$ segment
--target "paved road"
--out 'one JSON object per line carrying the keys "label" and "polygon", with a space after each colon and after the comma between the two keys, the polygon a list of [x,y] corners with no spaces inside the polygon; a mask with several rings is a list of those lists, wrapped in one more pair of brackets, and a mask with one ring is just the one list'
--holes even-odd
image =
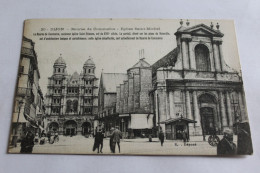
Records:
{"label": "paved road", "polygon": [[[156,154],[170,155],[216,155],[216,147],[212,147],[206,142],[199,142],[195,141],[193,142],[189,142],[190,146],[184,146],[183,142],[179,141],[165,141],[163,148],[157,138],[156,140],[154,137],[153,142],[148,142],[147,138],[143,139],[125,139],[121,140],[121,154],[147,155],[158,155]],[[42,153],[63,154],[98,154],[92,151],[94,140],[93,138],[86,138],[82,136],[78,136],[70,137],[60,136],[60,140],[58,143],[50,144],[49,143],[42,145],[35,145],[32,153]],[[103,154],[111,154],[109,146],[109,139],[104,139]],[[19,146],[16,148],[11,148],[9,153],[19,153],[20,148]],[[116,148],[116,154],[118,154],[118,148]]]}

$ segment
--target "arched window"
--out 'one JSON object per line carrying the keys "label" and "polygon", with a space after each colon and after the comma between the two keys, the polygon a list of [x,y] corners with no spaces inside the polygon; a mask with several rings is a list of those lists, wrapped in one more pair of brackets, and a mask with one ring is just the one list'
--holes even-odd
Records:
{"label": "arched window", "polygon": [[206,46],[202,44],[198,44],[195,48],[195,52],[196,64],[196,69],[199,71],[210,71],[211,68],[210,65],[209,51],[207,47]]}
{"label": "arched window", "polygon": [[77,112],[78,106],[78,102],[79,101],[75,100],[73,102],[73,108],[74,112]]}
{"label": "arched window", "polygon": [[71,108],[72,102],[73,101],[69,100],[67,102],[66,108],[66,112],[70,112]]}

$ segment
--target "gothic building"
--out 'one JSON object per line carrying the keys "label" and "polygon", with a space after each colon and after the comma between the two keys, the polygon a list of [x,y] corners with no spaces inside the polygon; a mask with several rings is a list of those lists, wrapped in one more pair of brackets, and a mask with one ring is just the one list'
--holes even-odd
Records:
{"label": "gothic building", "polygon": [[144,58],[141,58],[136,64],[127,70],[127,79],[122,82],[121,84],[116,87],[117,94],[116,111],[119,115],[120,128],[123,133],[123,136],[128,138],[139,137],[143,136],[144,134],[147,135],[152,133],[152,128],[154,127],[155,123],[154,124],[153,106],[150,101],[150,96],[149,94],[152,89],[152,69],[149,63],[146,62]]}
{"label": "gothic building", "polygon": [[201,24],[194,26],[189,26],[189,21],[185,27],[181,21],[181,26],[175,34],[177,43],[177,47],[161,59],[152,65],[153,73],[153,87],[154,89],[152,93],[157,124],[160,124],[168,139],[176,139],[181,138],[180,132],[185,131],[190,135],[208,135],[213,133],[222,134],[223,130],[227,128],[232,129],[237,122],[242,121],[247,121],[247,114],[245,108],[245,100],[242,80],[238,72],[232,69],[225,63],[225,59],[222,47],[224,34],[220,31],[218,23],[214,29],[214,25],[208,26]]}
{"label": "gothic building", "polygon": [[113,127],[120,126],[120,120],[118,112],[116,111],[117,95],[116,87],[122,83],[127,79],[127,74],[121,73],[103,73],[102,71],[99,84],[98,102],[98,106],[99,112],[98,119],[99,123],[102,123],[104,127],[106,137],[107,136],[109,136],[111,131],[109,130]]}
{"label": "gothic building", "polygon": [[97,99],[98,93],[97,80],[98,80],[95,76],[95,65],[92,59],[88,59],[83,66],[83,70],[79,75],[76,71],[71,75],[67,74],[66,65],[64,59],[60,56],[55,62],[53,66],[53,75],[48,78],[48,90],[46,96],[46,114],[48,123],[47,130],[57,131],[61,134],[66,135],[75,135],[79,134],[86,135],[90,134],[93,130],[93,121],[95,116],[97,115],[98,109],[97,105],[98,105]]}

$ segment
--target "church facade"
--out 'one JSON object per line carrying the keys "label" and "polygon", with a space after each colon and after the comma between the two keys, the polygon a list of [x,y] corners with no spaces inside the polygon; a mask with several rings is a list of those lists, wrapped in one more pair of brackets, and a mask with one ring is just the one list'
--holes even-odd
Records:
{"label": "church facade", "polygon": [[182,139],[181,132],[186,131],[190,136],[199,135],[222,134],[224,129],[228,128],[233,130],[237,122],[247,121],[247,113],[245,109],[245,100],[242,79],[238,72],[229,67],[226,63],[222,47],[224,34],[219,29],[220,26],[217,24],[215,29],[212,24],[209,26],[202,24],[190,26],[188,21],[185,27],[181,21],[181,26],[175,34],[177,43],[177,47],[151,66],[154,74],[152,74],[154,91],[150,93],[153,96],[154,108],[157,124],[161,126],[161,130],[166,133],[166,139]]}
{"label": "church facade", "polygon": [[79,75],[76,71],[71,75],[67,74],[66,63],[62,57],[60,56],[55,62],[53,66],[53,74],[48,80],[48,88],[46,96],[46,115],[48,124],[46,131],[56,131],[60,134],[73,136],[78,134],[87,135],[91,134],[93,131],[93,125],[95,116],[97,116],[98,108],[98,91],[97,80],[98,80],[95,76],[95,64],[92,59],[88,59],[83,66],[83,70]]}

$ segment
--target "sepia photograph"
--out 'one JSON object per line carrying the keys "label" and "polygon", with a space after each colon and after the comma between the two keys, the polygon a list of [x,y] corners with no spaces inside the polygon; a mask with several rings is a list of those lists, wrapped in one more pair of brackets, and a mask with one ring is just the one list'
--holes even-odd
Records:
{"label": "sepia photograph", "polygon": [[199,155],[208,156],[253,155],[253,149],[237,43],[234,22],[230,20],[144,19],[29,19],[24,21],[24,26],[13,108],[12,120],[8,145],[8,153],[57,154],[134,155]]}

